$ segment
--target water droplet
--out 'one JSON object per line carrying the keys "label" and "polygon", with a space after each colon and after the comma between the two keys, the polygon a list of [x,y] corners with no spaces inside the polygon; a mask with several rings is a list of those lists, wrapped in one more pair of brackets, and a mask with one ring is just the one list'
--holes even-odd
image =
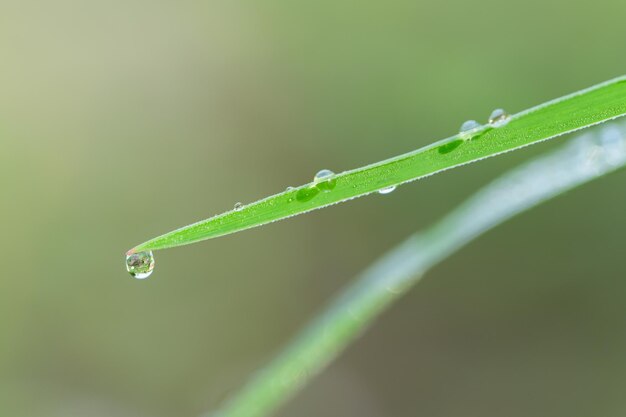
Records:
{"label": "water droplet", "polygon": [[473,120],[468,120],[462,124],[459,131],[459,135],[465,140],[471,139],[482,127],[477,121]]}
{"label": "water droplet", "polygon": [[234,208],[235,211],[239,211],[243,209],[244,208],[244,204],[240,202],[236,202],[238,203],[235,203]]}
{"label": "water droplet", "polygon": [[382,195],[388,194],[392,192],[396,189],[396,187],[395,185],[391,185],[393,186],[386,187],[379,190],[378,193]]}
{"label": "water droplet", "polygon": [[495,127],[500,127],[505,125],[509,122],[510,118],[510,116],[505,110],[501,109],[495,109],[491,114],[489,117],[489,124]]}
{"label": "water droplet", "polygon": [[139,252],[127,254],[126,259],[126,268],[129,273],[135,278],[140,279],[144,279],[148,277],[152,274],[155,264],[154,257],[152,251],[148,251],[144,252]]}
{"label": "water droplet", "polygon": [[327,192],[335,188],[336,184],[335,173],[327,169],[323,169],[318,172],[315,176],[314,181],[315,186],[320,190]]}

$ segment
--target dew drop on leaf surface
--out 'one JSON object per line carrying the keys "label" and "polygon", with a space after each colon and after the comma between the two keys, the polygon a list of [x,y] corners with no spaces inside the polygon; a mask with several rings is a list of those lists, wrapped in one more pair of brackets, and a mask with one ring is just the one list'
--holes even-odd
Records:
{"label": "dew drop on leaf surface", "polygon": [[489,117],[488,123],[494,127],[500,127],[506,125],[510,119],[510,115],[504,110],[499,108],[493,111]]}
{"label": "dew drop on leaf surface", "polygon": [[476,132],[482,128],[482,127],[477,121],[473,120],[466,120],[461,126],[459,132],[460,136],[464,139],[471,139],[471,138]]}
{"label": "dew drop on leaf surface", "polygon": [[327,169],[323,169],[316,174],[314,178],[314,183],[317,188],[322,191],[326,192],[330,191],[335,188],[336,183],[335,174],[334,172]]}

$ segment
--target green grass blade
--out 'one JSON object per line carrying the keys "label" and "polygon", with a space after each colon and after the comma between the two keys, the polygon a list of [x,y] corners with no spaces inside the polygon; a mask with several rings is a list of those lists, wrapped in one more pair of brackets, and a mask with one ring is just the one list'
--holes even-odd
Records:
{"label": "green grass blade", "polygon": [[564,192],[626,165],[626,123],[621,122],[591,131],[552,154],[538,158],[508,173],[480,191],[432,227],[421,233],[417,233],[395,248],[371,266],[315,320],[268,366],[260,372],[221,410],[209,416],[216,417],[262,417],[273,411],[320,371],[334,358],[390,304],[417,282],[426,271],[461,247],[495,226],[532,207]]}
{"label": "green grass blade", "polygon": [[169,248],[229,234],[265,224],[371,193],[387,187],[401,184],[428,176],[455,167],[483,159],[594,125],[626,114],[626,76],[615,79],[527,110],[512,116],[506,125],[496,128],[488,124],[472,134],[470,138],[457,135],[409,153],[336,175],[331,182],[316,186],[312,183],[275,195],[245,206],[239,210],[233,210],[179,229],[155,238],[133,248],[132,252]]}

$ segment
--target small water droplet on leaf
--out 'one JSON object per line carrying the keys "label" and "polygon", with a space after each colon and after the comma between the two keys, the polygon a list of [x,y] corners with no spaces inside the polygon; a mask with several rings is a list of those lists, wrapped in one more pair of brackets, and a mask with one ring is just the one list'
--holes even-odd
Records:
{"label": "small water droplet on leaf", "polygon": [[505,110],[501,109],[495,109],[491,114],[489,117],[489,124],[495,127],[501,127],[505,125],[509,122],[510,118],[510,116]]}
{"label": "small water droplet on leaf", "polygon": [[327,169],[323,169],[316,174],[314,178],[314,183],[317,188],[322,191],[326,192],[330,191],[335,188],[336,184],[335,173]]}
{"label": "small water droplet on leaf", "polygon": [[397,186],[393,185],[378,190],[378,193],[382,195],[389,194],[395,190]]}
{"label": "small water droplet on leaf", "polygon": [[477,132],[481,130],[482,126],[477,121],[473,120],[467,120],[460,126],[459,134],[462,139],[467,140],[471,139]]}

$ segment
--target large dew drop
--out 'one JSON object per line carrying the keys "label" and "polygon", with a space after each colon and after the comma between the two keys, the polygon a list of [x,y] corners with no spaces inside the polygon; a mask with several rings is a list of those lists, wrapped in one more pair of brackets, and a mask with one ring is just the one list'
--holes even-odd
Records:
{"label": "large dew drop", "polygon": [[496,127],[500,127],[505,125],[509,122],[510,118],[510,116],[505,110],[501,109],[495,109],[491,114],[488,121],[491,126]]}
{"label": "large dew drop", "polygon": [[323,169],[316,174],[314,178],[314,184],[318,189],[326,192],[330,191],[335,188],[336,184],[335,173],[327,169]]}
{"label": "large dew drop", "polygon": [[473,120],[466,120],[461,126],[459,131],[459,135],[462,139],[467,140],[472,138],[482,127],[477,121]]}
{"label": "large dew drop", "polygon": [[140,279],[144,279],[150,276],[154,270],[155,262],[154,257],[152,251],[145,252],[140,252],[127,254],[126,259],[126,268],[129,273],[135,278]]}

